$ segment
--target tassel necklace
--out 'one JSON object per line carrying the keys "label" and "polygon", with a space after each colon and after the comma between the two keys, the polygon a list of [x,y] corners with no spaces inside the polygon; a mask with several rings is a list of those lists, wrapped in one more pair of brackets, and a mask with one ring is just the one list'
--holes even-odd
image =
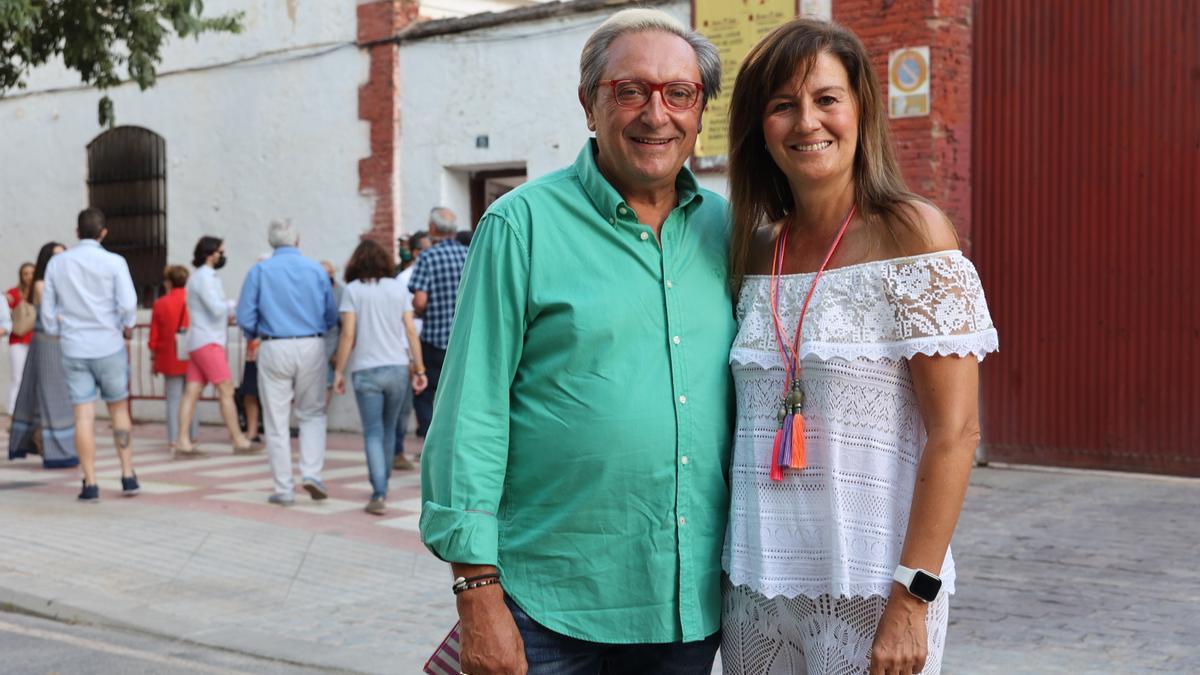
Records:
{"label": "tassel necklace", "polygon": [[774,481],[783,481],[785,469],[803,469],[806,465],[805,424],[803,414],[804,394],[801,383],[801,361],[799,353],[803,325],[807,309],[819,280],[841,240],[856,211],[856,205],[852,205],[837,233],[823,261],[814,276],[802,307],[794,339],[789,346],[779,311],[779,281],[783,273],[788,228],[784,228],[777,238],[773,256],[770,295],[773,322],[776,341],[786,370],[785,385],[777,415],[779,427],[774,439],[769,477]]}

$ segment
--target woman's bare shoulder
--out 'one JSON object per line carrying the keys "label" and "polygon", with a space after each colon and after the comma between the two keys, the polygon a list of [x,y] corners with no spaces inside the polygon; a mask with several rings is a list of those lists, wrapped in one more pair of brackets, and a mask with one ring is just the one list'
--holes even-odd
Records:
{"label": "woman's bare shoulder", "polygon": [[940,208],[924,200],[915,199],[905,203],[904,207],[911,218],[911,227],[901,227],[895,228],[901,255],[910,256],[940,251],[960,249],[960,243],[954,225]]}
{"label": "woman's bare shoulder", "polygon": [[778,229],[778,223],[768,223],[758,227],[754,233],[751,243],[751,248],[747,270],[747,274],[760,275],[766,275],[771,273],[771,267],[773,259],[773,251]]}

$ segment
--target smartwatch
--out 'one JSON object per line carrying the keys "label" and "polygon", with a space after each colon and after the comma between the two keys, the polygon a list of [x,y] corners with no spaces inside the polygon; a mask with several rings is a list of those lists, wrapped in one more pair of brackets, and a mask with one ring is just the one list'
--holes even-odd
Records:
{"label": "smartwatch", "polygon": [[898,564],[892,579],[904,586],[911,595],[927,603],[933,602],[937,597],[942,585],[941,578],[923,569],[913,569]]}

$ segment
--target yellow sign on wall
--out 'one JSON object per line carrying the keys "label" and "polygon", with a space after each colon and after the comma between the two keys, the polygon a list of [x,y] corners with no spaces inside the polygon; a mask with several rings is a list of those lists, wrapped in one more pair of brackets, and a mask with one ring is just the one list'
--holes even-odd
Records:
{"label": "yellow sign on wall", "polygon": [[739,67],[750,49],[771,31],[798,14],[798,0],[754,0],[749,2],[728,0],[693,0],[693,21],[695,29],[712,41],[720,53],[722,64],[722,85],[720,97],[709,102],[695,150],[695,168],[699,170],[711,170],[723,168],[728,150],[728,104]]}

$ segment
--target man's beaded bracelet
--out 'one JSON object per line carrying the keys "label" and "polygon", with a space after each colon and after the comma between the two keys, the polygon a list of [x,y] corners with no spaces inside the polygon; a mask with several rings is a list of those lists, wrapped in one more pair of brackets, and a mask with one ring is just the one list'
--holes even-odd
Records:
{"label": "man's beaded bracelet", "polygon": [[465,591],[493,584],[500,583],[500,578],[498,574],[492,573],[469,577],[459,577],[455,579],[452,588],[453,593],[457,595]]}

